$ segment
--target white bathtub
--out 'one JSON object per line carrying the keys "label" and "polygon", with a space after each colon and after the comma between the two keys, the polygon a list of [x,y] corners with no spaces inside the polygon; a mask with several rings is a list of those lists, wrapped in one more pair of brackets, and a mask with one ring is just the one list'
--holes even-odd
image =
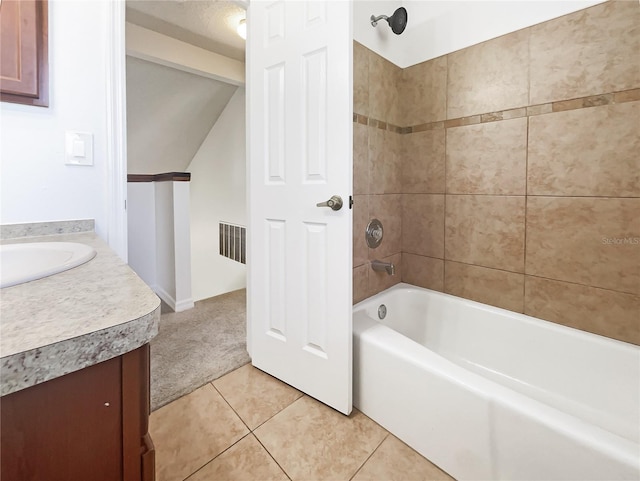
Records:
{"label": "white bathtub", "polygon": [[[399,284],[354,306],[354,403],[356,407],[458,480],[640,480],[640,347],[449,295],[404,284]],[[378,306],[386,304],[387,314],[385,320],[378,320]]]}

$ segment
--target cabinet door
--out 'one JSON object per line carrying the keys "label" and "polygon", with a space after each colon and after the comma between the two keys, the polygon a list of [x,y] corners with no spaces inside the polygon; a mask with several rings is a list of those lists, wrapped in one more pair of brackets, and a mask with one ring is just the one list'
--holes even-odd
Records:
{"label": "cabinet door", "polygon": [[122,400],[123,416],[122,420],[123,430],[123,481],[154,480],[155,449],[148,433],[148,424],[150,400],[150,346],[147,344],[122,356],[122,387],[123,395]]}
{"label": "cabinet door", "polygon": [[0,398],[0,479],[27,481],[55,480],[74,481],[110,481],[122,479],[121,358],[118,357]]}
{"label": "cabinet door", "polygon": [[155,449],[153,443],[149,434],[146,434],[143,439],[144,439],[144,445],[142,449],[142,470],[141,481],[155,481]]}
{"label": "cabinet door", "polygon": [[44,106],[48,105],[47,15],[47,0],[3,0],[0,4],[0,84],[1,100],[26,104]]}

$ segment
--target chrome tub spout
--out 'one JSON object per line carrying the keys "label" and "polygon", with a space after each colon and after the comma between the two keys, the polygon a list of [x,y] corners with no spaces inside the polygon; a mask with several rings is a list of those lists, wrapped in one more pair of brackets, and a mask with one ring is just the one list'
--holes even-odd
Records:
{"label": "chrome tub spout", "polygon": [[387,274],[392,276],[395,275],[395,267],[393,263],[389,262],[384,262],[377,260],[373,260],[371,264],[372,269],[377,272],[387,272]]}

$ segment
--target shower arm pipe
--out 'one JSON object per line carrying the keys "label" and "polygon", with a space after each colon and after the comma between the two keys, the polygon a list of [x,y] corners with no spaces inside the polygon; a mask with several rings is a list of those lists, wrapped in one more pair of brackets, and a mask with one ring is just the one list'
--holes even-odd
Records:
{"label": "shower arm pipe", "polygon": [[380,20],[385,20],[388,24],[394,34],[398,35],[402,34],[405,29],[407,24],[408,16],[406,9],[403,7],[399,7],[394,11],[393,15],[389,16],[385,15],[376,16],[372,15],[370,18],[372,27],[376,27]]}
{"label": "shower arm pipe", "polygon": [[386,15],[381,15],[377,16],[371,15],[370,19],[371,21],[371,25],[375,27],[376,26],[377,26],[378,21],[383,20],[389,21],[389,17]]}

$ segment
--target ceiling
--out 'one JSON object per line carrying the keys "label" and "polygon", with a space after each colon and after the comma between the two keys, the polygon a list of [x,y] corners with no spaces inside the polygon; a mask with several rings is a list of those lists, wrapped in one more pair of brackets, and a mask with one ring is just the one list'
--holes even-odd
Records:
{"label": "ceiling", "polygon": [[246,17],[245,3],[241,1],[206,0],[126,0],[126,20],[134,24],[234,59],[244,61],[245,53],[245,40],[238,35],[236,29],[240,20]]}
{"label": "ceiling", "polygon": [[127,80],[127,124],[128,174],[154,174],[166,172],[184,172],[227,104],[237,87],[221,82],[143,60],[127,56],[126,60]]}

